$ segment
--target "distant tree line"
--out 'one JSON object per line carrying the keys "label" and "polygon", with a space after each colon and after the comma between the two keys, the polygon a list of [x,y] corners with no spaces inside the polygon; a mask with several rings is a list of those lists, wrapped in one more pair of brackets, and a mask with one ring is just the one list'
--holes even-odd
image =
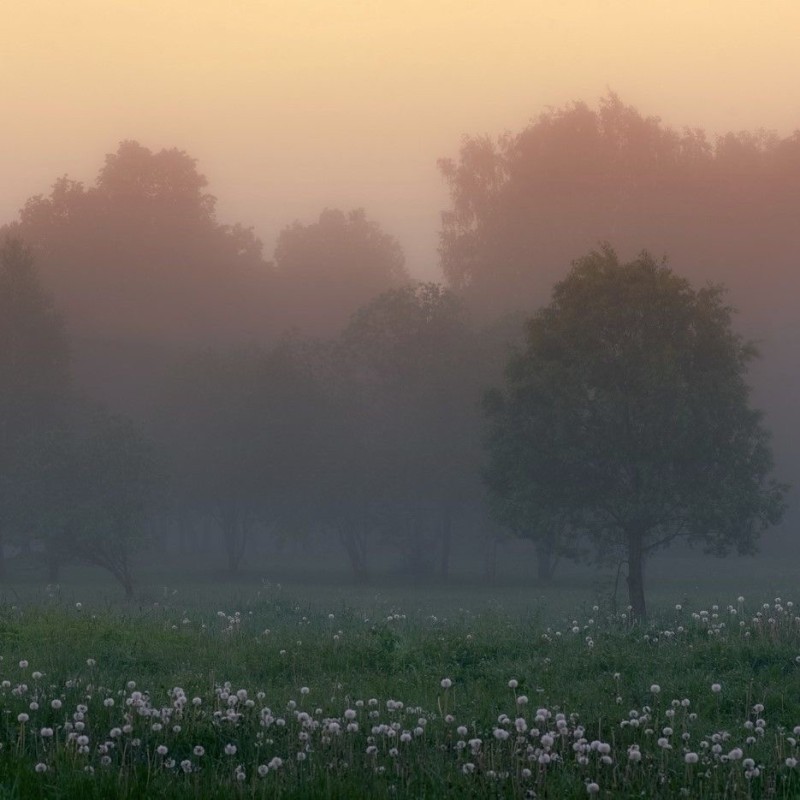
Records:
{"label": "distant tree line", "polygon": [[[667,251],[692,281],[722,280],[753,303],[743,321],[749,332],[781,323],[800,340],[784,291],[764,290],[765,280],[787,289],[797,281],[793,210],[800,195],[800,135],[730,134],[710,141],[701,130],[674,131],[608,95],[596,111],[581,103],[543,114],[517,135],[465,140],[458,159],[439,162],[451,192],[451,208],[443,217],[440,252],[446,285],[412,282],[406,271],[401,246],[362,211],[324,210],[316,221],[290,224],[280,235],[271,261],[250,229],[220,223],[206,181],[190,157],[177,149],[153,152],[130,140],[108,157],[92,187],[61,177],[48,196],[31,197],[17,220],[4,228],[0,285],[0,542],[40,553],[54,580],[62,563],[77,558],[106,568],[132,593],[132,556],[147,537],[166,526],[191,540],[199,529],[217,531],[230,572],[239,571],[255,538],[312,535],[338,540],[358,581],[368,580],[375,543],[390,543],[410,575],[448,575],[453,551],[470,525],[493,539],[501,529],[536,542],[540,581],[548,581],[559,558],[618,558],[625,562],[632,605],[644,617],[642,564],[647,554],[679,537],[705,541],[712,550],[752,549],[759,530],[781,519],[784,489],[771,481],[770,446],[746,385],[753,348],[736,333],[719,289],[695,289],[647,254],[627,262],[598,240],[611,240],[618,252]],[[768,371],[758,388],[781,435],[780,466],[800,465],[800,443],[784,417],[786,400]],[[798,351],[777,346],[768,355],[783,370]]]}

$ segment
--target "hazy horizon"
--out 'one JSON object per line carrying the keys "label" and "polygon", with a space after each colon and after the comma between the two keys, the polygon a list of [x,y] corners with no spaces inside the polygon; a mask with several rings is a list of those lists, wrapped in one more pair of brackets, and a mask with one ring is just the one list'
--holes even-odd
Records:
{"label": "hazy horizon", "polygon": [[657,115],[673,128],[702,127],[712,134],[760,127],[786,135],[800,125],[800,98],[778,90],[796,66],[795,32],[800,24],[800,6],[794,3],[692,2],[504,2],[499,9],[488,2],[310,2],[129,2],[32,0],[9,8],[0,40],[5,68],[0,76],[6,114],[0,133],[0,157],[7,184],[0,194],[0,222],[11,221],[29,196],[48,192],[54,180],[63,173],[91,185],[104,159],[124,139],[134,139],[153,150],[176,147],[196,158],[218,201],[219,220],[253,226],[270,256],[278,233],[295,219],[310,223],[324,207],[363,208],[402,244],[412,276],[439,279],[436,249],[440,211],[447,207],[447,190],[435,167],[438,157],[456,156],[462,136],[518,131],[543,109],[581,99],[593,105],[611,89],[646,115]]}

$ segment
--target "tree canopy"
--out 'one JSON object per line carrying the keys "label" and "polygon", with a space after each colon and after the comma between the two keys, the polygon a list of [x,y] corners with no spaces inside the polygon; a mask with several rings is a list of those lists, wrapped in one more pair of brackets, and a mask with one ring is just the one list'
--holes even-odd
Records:
{"label": "tree canopy", "polygon": [[307,332],[329,335],[337,333],[357,309],[383,292],[408,282],[403,251],[396,239],[384,231],[360,209],[345,213],[337,209],[324,209],[317,221],[307,224],[296,221],[281,232],[276,245],[274,257],[281,289],[291,307],[306,309],[298,321]]}
{"label": "tree canopy", "polygon": [[440,236],[441,266],[450,285],[466,294],[472,306],[492,315],[503,309],[520,308],[520,300],[542,300],[559,275],[560,267],[603,240],[612,240],[620,252],[633,254],[645,247],[695,265],[692,279],[723,281],[738,294],[748,292],[749,305],[760,313],[763,292],[749,267],[756,258],[766,263],[772,274],[795,283],[798,251],[793,234],[793,205],[800,196],[800,131],[784,138],[765,132],[731,132],[714,138],[698,128],[673,129],[654,116],[645,116],[610,92],[594,109],[581,101],[543,112],[521,131],[493,139],[485,136],[466,138],[456,159],[440,159],[440,169],[450,189],[451,207],[444,215]]}
{"label": "tree canopy", "polygon": [[781,519],[783,489],[771,479],[771,451],[760,413],[751,407],[746,377],[755,349],[732,330],[731,310],[723,301],[722,289],[712,285],[697,289],[646,253],[624,264],[608,246],[576,262],[569,275],[555,286],[551,302],[528,322],[526,347],[509,361],[505,388],[487,396],[490,459],[486,473],[489,488],[501,502],[504,519],[541,537],[553,526],[567,523],[573,532],[587,537],[599,555],[620,554],[627,562],[630,601],[637,618],[646,616],[642,564],[648,554],[679,537],[701,542],[713,553],[753,551],[759,532]]}

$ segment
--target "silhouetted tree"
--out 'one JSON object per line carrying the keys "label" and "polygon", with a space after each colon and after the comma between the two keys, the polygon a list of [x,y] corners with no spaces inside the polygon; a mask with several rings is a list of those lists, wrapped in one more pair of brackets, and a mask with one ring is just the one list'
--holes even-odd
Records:
{"label": "silhouetted tree", "polygon": [[[800,292],[800,241],[796,234],[797,207],[800,200],[800,131],[786,137],[763,131],[730,133],[714,137],[697,128],[673,129],[654,116],[644,115],[610,93],[595,107],[575,103],[543,112],[521,130],[495,139],[476,137],[466,139],[457,158],[439,162],[452,196],[449,210],[444,214],[440,240],[441,264],[449,285],[458,292],[478,320],[512,308],[528,313],[546,301],[562,267],[603,240],[611,240],[624,260],[646,248],[657,255],[669,252],[674,262],[686,265],[688,279],[696,283],[723,282],[730,290],[731,302],[742,311],[739,324],[745,336],[757,337],[767,358],[754,366],[753,387],[775,430],[775,454],[782,473],[793,474],[800,470],[800,434],[795,419],[800,396],[800,334],[795,298]],[[786,531],[798,525],[794,503]]]}
{"label": "silhouetted tree", "polygon": [[207,180],[197,170],[196,160],[176,148],[154,152],[133,141],[123,141],[115,153],[108,155],[93,187],[64,177],[57,179],[49,196],[33,196],[21,211],[19,221],[8,227],[33,249],[44,283],[63,311],[75,346],[76,378],[86,392],[118,405],[133,406],[147,388],[161,379],[158,370],[174,348],[196,346],[260,337],[270,330],[270,266],[262,259],[261,244],[250,229],[222,224],[216,218],[214,197],[207,192]]}
{"label": "silhouetted tree", "polygon": [[658,253],[670,249],[674,256],[698,265],[694,278],[722,280],[739,290],[752,291],[757,278],[749,268],[755,254],[763,260],[765,247],[776,246],[767,261],[776,274],[797,257],[798,251],[789,233],[796,200],[800,197],[800,134],[783,139],[765,132],[728,134],[711,141],[701,129],[672,130],[657,117],[644,116],[609,93],[595,110],[580,102],[544,112],[521,131],[493,140],[487,137],[466,138],[457,159],[440,159],[440,169],[451,191],[451,209],[444,214],[440,242],[441,263],[450,286],[463,292],[474,308],[495,313],[547,295],[560,267],[601,240],[613,239],[621,250],[635,254],[647,244]]}
{"label": "silhouetted tree", "polygon": [[556,285],[551,302],[529,321],[526,348],[510,361],[504,392],[495,391],[486,399],[490,422],[488,478],[490,488],[506,502],[519,504],[522,515],[545,522],[537,530],[545,532],[558,520],[593,540],[600,555],[621,550],[627,562],[629,598],[636,619],[646,618],[643,567],[646,555],[680,537],[703,542],[711,553],[752,552],[760,531],[781,519],[783,489],[770,479],[771,453],[760,413],[750,407],[746,372],[755,350],[731,329],[731,311],[722,301],[722,289],[711,286],[698,290],[646,254],[623,265],[608,246],[576,262],[569,276]]}

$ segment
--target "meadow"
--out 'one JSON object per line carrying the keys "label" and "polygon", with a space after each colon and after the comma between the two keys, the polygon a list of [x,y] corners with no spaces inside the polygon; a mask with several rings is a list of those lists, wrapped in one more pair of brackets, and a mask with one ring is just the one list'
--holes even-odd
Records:
{"label": "meadow", "polygon": [[211,573],[193,582],[178,579],[168,565],[145,574],[136,602],[126,603],[94,573],[72,570],[61,586],[45,586],[23,571],[0,589],[0,798],[224,797],[429,798],[441,797],[608,798],[799,798],[800,794],[800,597],[791,598],[797,576],[783,562],[763,560],[729,562],[714,576],[705,563],[666,562],[652,573],[652,615],[647,627],[632,625],[624,603],[612,604],[603,581],[588,574],[566,574],[551,589],[535,589],[515,579],[491,587],[469,580],[408,586],[388,578],[354,590],[341,579],[317,580],[312,589],[284,569],[284,582],[253,572],[236,584]]}

